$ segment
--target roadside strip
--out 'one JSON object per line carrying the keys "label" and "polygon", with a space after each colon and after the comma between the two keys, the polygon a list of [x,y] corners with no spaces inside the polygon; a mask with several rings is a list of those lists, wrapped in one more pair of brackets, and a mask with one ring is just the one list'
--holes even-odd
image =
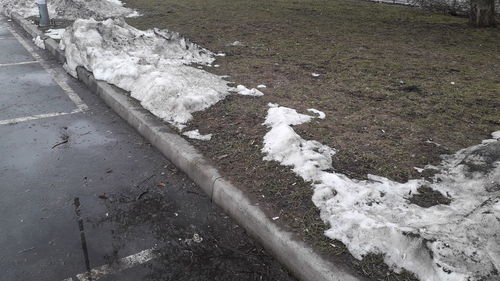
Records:
{"label": "roadside strip", "polygon": [[[98,95],[119,115],[124,119],[143,136],[147,139],[173,163],[184,172],[206,192],[213,202],[221,207],[242,226],[297,277],[304,281],[347,281],[364,280],[356,275],[351,269],[340,263],[334,263],[324,258],[301,240],[293,233],[284,229],[272,221],[272,214],[257,203],[252,197],[250,193],[238,188],[222,177],[216,169],[204,157],[199,151],[161,121],[146,110],[135,100],[129,97],[122,91],[102,81],[95,80],[92,74],[80,66],[77,70],[79,79]],[[39,36],[41,32],[33,25],[14,12],[11,16],[13,21],[21,26],[29,34],[34,37]],[[52,38],[45,38],[45,48],[61,62],[65,61],[64,53],[58,48],[58,44]]]}

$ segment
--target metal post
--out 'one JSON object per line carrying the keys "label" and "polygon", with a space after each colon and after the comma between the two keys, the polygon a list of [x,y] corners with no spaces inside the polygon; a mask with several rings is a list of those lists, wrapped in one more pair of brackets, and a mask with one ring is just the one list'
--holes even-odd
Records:
{"label": "metal post", "polygon": [[36,0],[37,5],[39,10],[40,19],[39,24],[39,26],[46,27],[44,26],[49,26],[50,22],[48,11],[47,4],[46,0]]}

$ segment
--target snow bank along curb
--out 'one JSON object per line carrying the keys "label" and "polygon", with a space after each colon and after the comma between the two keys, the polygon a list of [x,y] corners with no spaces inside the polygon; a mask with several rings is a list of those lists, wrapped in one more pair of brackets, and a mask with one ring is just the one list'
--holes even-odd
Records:
{"label": "snow bank along curb", "polygon": [[[353,272],[344,265],[336,264],[326,260],[297,238],[295,234],[284,230],[273,222],[270,217],[263,208],[255,204],[249,194],[236,187],[222,177],[195,148],[180,136],[168,128],[165,124],[142,107],[139,103],[105,82],[95,80],[92,74],[83,68],[78,66],[77,70],[78,78],[97,94],[118,114],[147,139],[180,169],[184,172],[206,192],[213,202],[221,207],[242,226],[295,275],[300,279],[306,281],[349,281],[362,280],[355,276]],[[33,37],[39,36],[41,32],[33,25],[18,15],[13,13],[11,18]],[[64,55],[58,48],[58,44],[51,37],[45,40],[46,49],[62,62],[66,61]]]}

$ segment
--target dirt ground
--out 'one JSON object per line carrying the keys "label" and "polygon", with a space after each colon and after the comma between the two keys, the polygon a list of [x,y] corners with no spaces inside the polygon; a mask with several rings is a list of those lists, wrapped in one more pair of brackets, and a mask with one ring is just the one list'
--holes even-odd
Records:
{"label": "dirt ground", "polygon": [[[438,163],[442,154],[447,154],[478,143],[500,128],[500,28],[477,29],[467,25],[467,19],[432,13],[414,8],[352,0],[279,0],[275,1],[221,0],[126,0],[126,5],[140,11],[145,17],[127,19],[128,23],[142,29],[157,27],[176,31],[214,52],[224,52],[226,56],[217,58],[218,68],[204,68],[213,73],[230,76],[227,80],[250,87],[265,83],[264,98],[232,96],[203,112],[196,113],[188,127],[215,135],[210,142],[191,141],[234,182],[252,191],[280,212],[280,219],[322,251],[351,265],[362,274],[374,280],[414,280],[412,274],[403,271],[400,275],[392,272],[383,264],[381,255],[367,256],[362,262],[352,258],[341,243],[324,238],[322,233],[326,228],[311,200],[312,191],[310,185],[276,163],[262,161],[262,139],[267,130],[262,124],[270,101],[305,113],[308,107],[326,112],[326,119],[313,121],[295,128],[303,138],[317,140],[338,150],[333,159],[334,169],[354,178],[363,179],[368,174],[374,174],[402,182],[423,176],[413,168]],[[435,194],[422,190],[422,196],[412,197],[412,203],[427,206],[448,203],[442,198],[432,198]],[[241,46],[230,46],[235,41],[241,42]],[[318,78],[311,76],[312,72],[321,74]]]}

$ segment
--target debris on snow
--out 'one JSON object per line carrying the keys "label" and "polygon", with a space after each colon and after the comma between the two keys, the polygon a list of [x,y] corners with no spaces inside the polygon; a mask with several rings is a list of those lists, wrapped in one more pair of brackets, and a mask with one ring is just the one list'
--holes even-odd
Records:
{"label": "debris on snow", "polygon": [[65,29],[48,29],[45,33],[45,35],[55,40],[61,40],[63,35],[65,31]]}
{"label": "debris on snow", "polygon": [[208,134],[204,135],[200,134],[199,130],[197,128],[196,130],[186,131],[188,132],[183,132],[182,134],[192,139],[202,140],[207,141],[211,140],[212,136],[212,134]]}
{"label": "debris on snow", "polygon": [[263,96],[264,94],[260,91],[255,88],[249,89],[242,85],[238,85],[236,88],[238,94],[248,96]]}
{"label": "debris on snow", "polygon": [[[53,18],[75,19],[80,18],[94,18],[101,19],[113,17],[134,17],[139,15],[137,12],[129,8],[124,7],[120,0],[51,0],[48,6],[49,14]],[[38,16],[39,12],[34,0],[18,0],[14,1],[10,0],[0,0],[0,7],[3,7],[6,15],[9,15],[13,12],[18,12],[22,17]]]}
{"label": "debris on snow", "polygon": [[316,109],[310,108],[312,109],[308,109],[308,111],[313,113],[318,114],[318,117],[317,118],[321,119],[325,119],[326,115],[325,113]]}
{"label": "debris on snow", "polygon": [[75,20],[74,25],[67,29],[60,44],[65,51],[67,62],[65,66],[69,73],[76,77],[76,67],[82,66],[93,73],[94,77],[99,80],[103,80],[130,92],[131,96],[140,101],[142,106],[158,117],[181,129],[192,117],[192,113],[205,109],[225,98],[231,89],[223,79],[218,76],[188,65],[193,63],[207,65],[215,61],[213,53],[190,42],[176,33],[158,29],[143,31],[134,28],[127,24],[121,19],[109,19],[104,21],[88,20]]}
{"label": "debris on snow", "polygon": [[36,36],[38,37],[33,38],[33,41],[35,45],[41,49],[45,49],[45,46],[44,41],[40,36]]}
{"label": "debris on snow", "polygon": [[[311,183],[314,189],[313,202],[321,210],[321,218],[332,227],[325,232],[326,236],[344,243],[355,258],[360,259],[368,253],[383,254],[385,262],[397,270],[403,268],[415,273],[421,280],[444,281],[480,280],[490,274],[496,274],[500,268],[500,187],[500,142],[493,139],[465,149],[444,158],[433,180],[422,179],[399,183],[380,176],[369,175],[367,180],[355,180],[334,171],[331,158],[335,153],[334,149],[313,140],[304,140],[293,130],[292,126],[308,122],[314,117],[298,113],[292,109],[271,104],[264,124],[271,129],[264,137],[264,160],[280,162],[283,166],[290,166],[295,173]],[[424,186],[448,199],[449,205],[440,204],[425,208],[409,202],[410,194],[416,194]],[[500,137],[500,131],[493,134],[493,138]]]}

